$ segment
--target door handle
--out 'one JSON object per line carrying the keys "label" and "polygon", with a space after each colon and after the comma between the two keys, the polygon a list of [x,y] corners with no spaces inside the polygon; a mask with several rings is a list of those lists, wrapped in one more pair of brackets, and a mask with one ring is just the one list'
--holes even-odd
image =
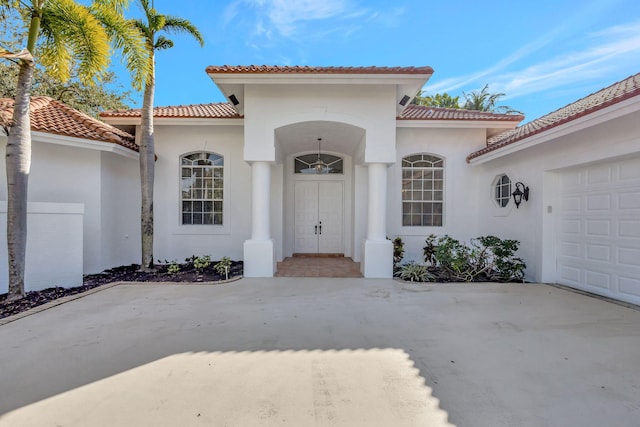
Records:
{"label": "door handle", "polygon": [[319,234],[322,234],[322,221],[320,221],[319,224]]}
{"label": "door handle", "polygon": [[318,234],[318,225],[315,225],[314,228],[314,234],[318,235],[316,234]]}

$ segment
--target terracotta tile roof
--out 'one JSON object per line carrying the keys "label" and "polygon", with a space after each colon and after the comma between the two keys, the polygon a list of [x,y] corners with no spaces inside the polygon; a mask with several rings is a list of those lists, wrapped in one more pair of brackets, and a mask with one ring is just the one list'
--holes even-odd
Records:
{"label": "terracotta tile roof", "polygon": [[[158,107],[154,108],[154,117],[159,118],[242,118],[229,103],[211,103],[209,104],[204,104]],[[101,117],[141,117],[141,109],[133,109],[131,110],[123,110],[105,111],[100,114]]]}
{"label": "terracotta tile roof", "polygon": [[525,116],[512,114],[501,114],[471,110],[447,108],[432,107],[410,104],[397,119],[402,120],[479,120],[502,121],[515,121],[519,122],[523,120]]}
{"label": "terracotta tile roof", "polygon": [[430,66],[418,67],[381,67],[371,66],[349,67],[330,67],[308,66],[279,66],[261,65],[233,66],[226,65],[218,66],[211,65],[206,68],[207,73],[251,74],[433,74],[433,70]]}
{"label": "terracotta tile roof", "polygon": [[[31,125],[31,130],[61,135],[117,144],[132,150],[139,151],[134,137],[128,133],[100,121],[51,98],[42,96],[31,97],[30,113]],[[9,98],[0,98],[0,120],[5,123],[10,123],[13,115],[14,100]]]}
{"label": "terracotta tile roof", "polygon": [[640,95],[640,72],[612,85],[548,114],[514,129],[502,133],[487,140],[487,147],[473,153],[466,157],[468,161],[495,150],[569,122],[633,97]]}

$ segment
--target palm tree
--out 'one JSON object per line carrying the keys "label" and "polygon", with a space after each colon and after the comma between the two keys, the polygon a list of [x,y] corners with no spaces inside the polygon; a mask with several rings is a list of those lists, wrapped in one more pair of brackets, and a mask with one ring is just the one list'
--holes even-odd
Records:
{"label": "palm tree", "polygon": [[508,114],[522,114],[521,112],[510,107],[506,106],[497,106],[497,102],[506,95],[503,93],[488,93],[488,84],[486,84],[481,91],[473,91],[468,94],[463,92],[465,102],[462,108],[464,109],[471,110],[493,112]]}
{"label": "palm tree", "polygon": [[445,108],[450,108],[457,109],[461,108],[459,104],[459,96],[453,97],[446,93],[430,95],[424,96],[421,90],[411,103],[418,105],[434,107]]}
{"label": "palm tree", "polygon": [[139,151],[140,151],[140,166],[142,198],[141,202],[141,233],[142,251],[141,270],[148,270],[153,269],[153,229],[154,225],[153,212],[153,198],[155,150],[154,146],[153,113],[155,86],[155,52],[173,47],[173,41],[159,34],[163,32],[168,33],[184,33],[192,36],[203,46],[204,40],[198,29],[188,20],[173,16],[159,14],[148,0],[139,0],[145,16],[145,20],[139,19],[134,21],[146,41],[146,48],[151,60],[151,68],[146,80],[143,98],[141,136]]}
{"label": "palm tree", "polygon": [[[94,0],[91,6],[84,6],[73,0],[0,0],[0,10],[17,12],[23,17],[28,28],[26,48],[18,53],[0,51],[0,57],[16,62],[19,68],[13,115],[6,147],[7,191],[7,236],[9,271],[8,300],[24,297],[24,277],[27,231],[27,195],[31,158],[30,97],[36,59],[54,77],[62,81],[68,80],[73,67],[77,67],[78,78],[85,84],[90,84],[106,72],[110,56],[110,40],[117,47],[127,46],[123,51],[129,65],[134,64],[144,66],[146,61],[139,37],[135,30],[121,15],[128,0]],[[38,47],[40,54],[35,55]]]}

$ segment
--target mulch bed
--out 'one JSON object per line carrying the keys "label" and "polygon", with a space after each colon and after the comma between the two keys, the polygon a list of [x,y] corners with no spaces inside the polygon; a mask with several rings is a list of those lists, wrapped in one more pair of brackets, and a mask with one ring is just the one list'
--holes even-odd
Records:
{"label": "mulch bed", "polygon": [[[32,291],[27,293],[24,298],[14,301],[6,301],[7,294],[0,294],[0,319],[16,314],[52,301],[62,297],[79,294],[103,285],[115,282],[175,282],[185,284],[205,282],[216,282],[225,280],[225,276],[217,273],[214,269],[215,261],[210,266],[205,268],[202,272],[196,272],[192,264],[180,264],[180,272],[172,274],[167,272],[168,265],[159,265],[153,272],[141,272],[138,265],[116,267],[97,274],[85,275],[83,279],[83,285],[71,288],[53,287],[38,291]],[[243,263],[239,262],[232,262],[229,272],[229,279],[241,276],[243,272]]]}

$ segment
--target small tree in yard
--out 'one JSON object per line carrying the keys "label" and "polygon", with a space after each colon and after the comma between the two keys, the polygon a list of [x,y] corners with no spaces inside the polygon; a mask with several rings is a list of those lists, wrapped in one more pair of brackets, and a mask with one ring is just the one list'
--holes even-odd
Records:
{"label": "small tree in yard", "polygon": [[7,239],[9,271],[8,300],[20,299],[24,294],[24,278],[27,232],[27,194],[31,160],[30,99],[36,60],[43,66],[49,74],[62,81],[69,79],[73,67],[77,66],[78,78],[85,84],[91,83],[105,72],[110,56],[110,42],[122,50],[130,64],[147,62],[139,35],[131,25],[127,24],[122,14],[127,0],[94,0],[88,7],[73,0],[0,0],[0,17],[5,20],[12,12],[22,17],[27,28],[25,48],[16,53],[0,47],[0,58],[8,60],[19,68],[15,96],[13,115],[10,123],[2,123],[8,134],[6,153],[7,193]]}

